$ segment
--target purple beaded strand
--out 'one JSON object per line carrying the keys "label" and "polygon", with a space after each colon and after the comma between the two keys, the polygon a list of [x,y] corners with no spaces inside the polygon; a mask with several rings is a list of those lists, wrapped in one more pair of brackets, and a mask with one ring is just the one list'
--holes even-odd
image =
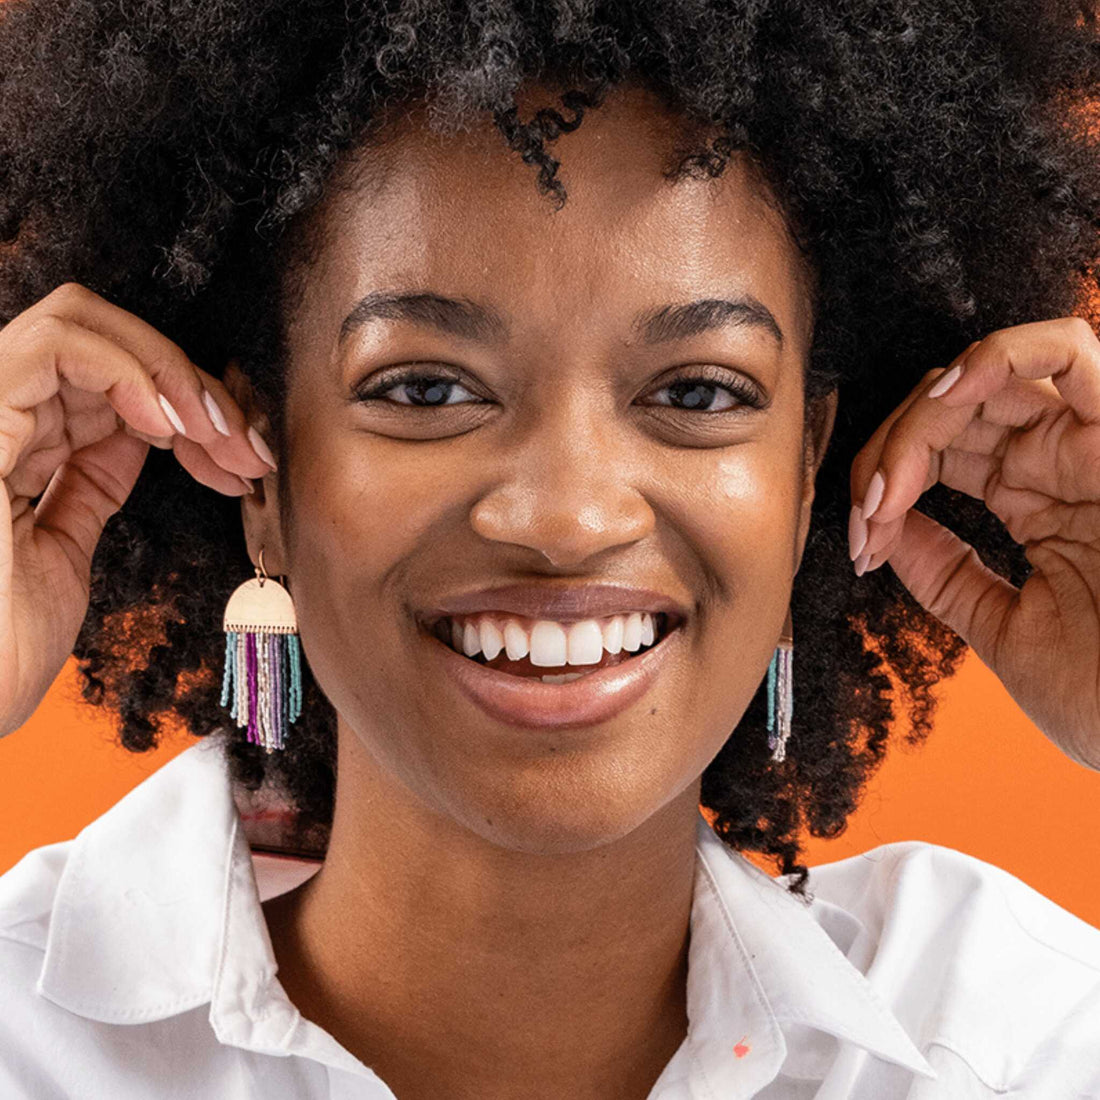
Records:
{"label": "purple beaded strand", "polygon": [[247,636],[247,667],[248,689],[248,740],[253,743],[258,743],[257,702],[257,665],[256,638],[254,633],[249,632]]}

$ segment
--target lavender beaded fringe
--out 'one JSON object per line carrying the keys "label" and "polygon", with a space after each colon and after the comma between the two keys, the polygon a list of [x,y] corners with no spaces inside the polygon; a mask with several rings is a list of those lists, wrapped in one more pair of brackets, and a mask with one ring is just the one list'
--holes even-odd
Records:
{"label": "lavender beaded fringe", "polygon": [[298,718],[301,708],[300,648],[297,633],[280,633],[227,631],[225,662],[221,701],[223,708],[232,699],[231,715],[239,726],[247,726],[248,742],[262,745],[269,753],[284,748],[288,725]]}

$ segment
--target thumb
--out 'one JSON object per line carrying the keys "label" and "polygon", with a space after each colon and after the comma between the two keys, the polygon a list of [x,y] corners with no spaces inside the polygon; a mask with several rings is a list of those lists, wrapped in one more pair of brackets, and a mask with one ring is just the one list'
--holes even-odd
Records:
{"label": "thumb", "polygon": [[56,470],[35,510],[35,525],[53,529],[67,536],[80,552],[80,575],[86,576],[90,570],[91,560],[107,520],[122,507],[137,480],[149,449],[149,443],[119,430],[75,452]]}
{"label": "thumb", "polygon": [[1018,597],[1019,590],[984,564],[973,547],[927,515],[912,508],[906,514],[899,541],[887,559],[892,569],[917,602],[962,637],[984,663],[992,669],[997,639]]}

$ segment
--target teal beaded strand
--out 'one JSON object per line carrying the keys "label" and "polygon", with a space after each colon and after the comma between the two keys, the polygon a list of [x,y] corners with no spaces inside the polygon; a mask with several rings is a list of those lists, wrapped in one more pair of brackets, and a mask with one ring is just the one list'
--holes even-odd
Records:
{"label": "teal beaded strand", "polygon": [[[237,632],[227,632],[226,636],[226,647],[222,688],[220,704],[223,708],[229,703],[231,692],[236,679]],[[231,711],[231,717],[236,718],[237,712],[236,692],[233,692],[233,703]]]}
{"label": "teal beaded strand", "polygon": [[300,653],[299,639],[297,634],[286,635],[286,648],[290,666],[289,715],[288,722],[296,721],[300,714],[302,697],[301,682]]}

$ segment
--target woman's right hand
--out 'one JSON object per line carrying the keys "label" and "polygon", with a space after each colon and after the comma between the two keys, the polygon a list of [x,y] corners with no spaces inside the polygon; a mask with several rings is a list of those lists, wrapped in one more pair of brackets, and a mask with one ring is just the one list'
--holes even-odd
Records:
{"label": "woman's right hand", "polygon": [[91,561],[106,522],[122,506],[136,482],[151,444],[171,449],[196,481],[236,497],[252,490],[246,479],[262,476],[273,468],[253,448],[245,415],[222,382],[192,364],[181,348],[146,322],[78,283],[65,283],[0,328],[0,477],[8,492],[0,494],[0,737],[20,727],[34,712],[71,653],[89,604]]}

